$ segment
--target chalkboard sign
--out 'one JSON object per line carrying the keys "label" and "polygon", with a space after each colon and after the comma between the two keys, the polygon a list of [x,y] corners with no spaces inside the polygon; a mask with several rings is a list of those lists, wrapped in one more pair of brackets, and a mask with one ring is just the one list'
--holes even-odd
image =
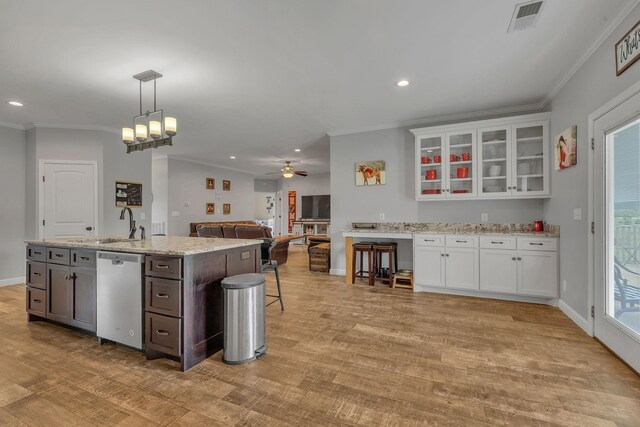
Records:
{"label": "chalkboard sign", "polygon": [[116,181],[115,186],[115,201],[116,207],[142,207],[142,183],[120,181]]}

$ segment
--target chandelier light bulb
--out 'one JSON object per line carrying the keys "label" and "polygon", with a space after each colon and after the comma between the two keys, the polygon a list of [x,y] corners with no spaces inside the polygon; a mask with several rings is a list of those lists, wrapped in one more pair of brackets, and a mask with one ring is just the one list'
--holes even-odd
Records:
{"label": "chandelier light bulb", "polygon": [[172,117],[165,117],[165,131],[167,135],[171,136],[175,136],[177,132],[177,122],[176,118]]}
{"label": "chandelier light bulb", "polygon": [[135,129],[136,138],[139,142],[143,142],[147,140],[147,126],[146,126],[142,124],[136,124],[136,131]]}
{"label": "chandelier light bulb", "polygon": [[131,128],[122,128],[122,141],[126,144],[130,144],[134,143],[134,130]]}
{"label": "chandelier light bulb", "polygon": [[154,139],[159,139],[162,135],[162,133],[161,122],[153,120],[149,122],[149,132],[150,136]]}

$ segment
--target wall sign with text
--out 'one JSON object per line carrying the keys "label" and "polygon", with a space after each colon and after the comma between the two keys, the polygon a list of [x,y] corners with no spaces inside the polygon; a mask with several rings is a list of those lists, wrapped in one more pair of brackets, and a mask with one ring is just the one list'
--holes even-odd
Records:
{"label": "wall sign with text", "polygon": [[122,181],[115,181],[115,207],[142,207],[142,183]]}
{"label": "wall sign with text", "polygon": [[633,28],[626,33],[615,45],[616,71],[617,77],[640,58],[640,21],[635,24]]}

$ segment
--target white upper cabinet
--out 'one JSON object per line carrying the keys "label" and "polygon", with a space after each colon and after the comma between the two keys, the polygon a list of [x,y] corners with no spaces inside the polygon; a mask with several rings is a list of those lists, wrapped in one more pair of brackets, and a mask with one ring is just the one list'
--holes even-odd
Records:
{"label": "white upper cabinet", "polygon": [[537,114],[417,129],[411,129],[416,138],[416,200],[536,198],[549,197],[549,113]]}

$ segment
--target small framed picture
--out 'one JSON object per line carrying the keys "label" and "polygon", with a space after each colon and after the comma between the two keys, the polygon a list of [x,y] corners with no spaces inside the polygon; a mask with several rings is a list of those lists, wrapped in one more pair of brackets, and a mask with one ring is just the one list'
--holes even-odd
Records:
{"label": "small framed picture", "polygon": [[223,214],[225,215],[229,215],[231,212],[231,204],[226,203],[224,204],[223,205]]}
{"label": "small framed picture", "polygon": [[215,212],[215,203],[206,203],[206,214],[209,215],[213,215]]}
{"label": "small framed picture", "polygon": [[230,191],[231,187],[231,184],[229,180],[223,180],[223,191]]}
{"label": "small framed picture", "polygon": [[215,189],[215,179],[213,178],[206,178],[206,189]]}

